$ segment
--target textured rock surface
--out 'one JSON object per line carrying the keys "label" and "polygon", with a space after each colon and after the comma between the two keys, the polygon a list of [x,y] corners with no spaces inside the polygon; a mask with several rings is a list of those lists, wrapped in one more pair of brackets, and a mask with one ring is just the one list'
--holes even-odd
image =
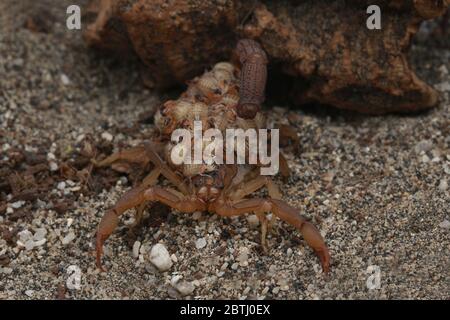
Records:
{"label": "textured rock surface", "polygon": [[238,38],[248,37],[259,41],[268,54],[272,70],[279,70],[293,78],[289,83],[294,100],[299,104],[315,101],[341,108],[376,114],[397,111],[411,111],[429,108],[435,105],[438,99],[438,93],[417,77],[410,67],[405,55],[412,37],[417,31],[421,21],[437,17],[444,13],[448,5],[445,0],[437,1],[377,1],[382,10],[382,30],[370,30],[366,28],[366,11],[369,1],[287,1],[243,1],[237,0],[211,1],[196,1],[178,0],[169,2],[160,0],[93,0],[91,5],[94,21],[85,33],[85,38],[91,45],[122,53],[135,52],[145,65],[144,72],[146,83],[151,86],[164,87],[185,81],[201,73],[215,62],[229,58]]}

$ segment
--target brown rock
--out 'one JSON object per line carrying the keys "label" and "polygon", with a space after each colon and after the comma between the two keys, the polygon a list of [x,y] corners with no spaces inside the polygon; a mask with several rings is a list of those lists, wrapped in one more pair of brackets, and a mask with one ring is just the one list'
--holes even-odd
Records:
{"label": "brown rock", "polygon": [[360,0],[344,1],[304,0],[262,1],[227,0],[177,0],[168,2],[163,0],[93,0],[89,9],[96,20],[90,25],[85,34],[86,41],[93,46],[130,56],[137,55],[146,67],[143,78],[148,86],[164,87],[183,82],[198,75],[218,61],[229,59],[238,39],[246,37],[257,40],[267,53],[270,64],[269,74],[278,70],[293,79],[291,91],[295,102],[301,104],[314,101],[346,109],[375,114],[398,111],[411,111],[429,108],[436,104],[438,97],[436,91],[419,79],[411,69],[406,58],[407,49],[421,21],[443,15],[449,4],[446,0],[435,1],[417,0],[376,1],[382,11],[382,30],[370,30],[366,28],[366,8],[373,2]]}

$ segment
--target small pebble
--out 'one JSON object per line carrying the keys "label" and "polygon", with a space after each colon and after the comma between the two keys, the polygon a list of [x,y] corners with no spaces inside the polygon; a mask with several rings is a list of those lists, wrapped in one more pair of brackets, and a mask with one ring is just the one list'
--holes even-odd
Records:
{"label": "small pebble", "polygon": [[49,165],[50,171],[54,172],[58,170],[59,168],[57,164],[57,163],[52,161],[52,162],[49,163]]}
{"label": "small pebble", "polygon": [[134,258],[138,258],[139,256],[139,250],[141,246],[141,242],[139,241],[135,241],[133,245],[133,250],[132,248],[133,256]]}
{"label": "small pebble", "polygon": [[44,238],[42,239],[34,242],[34,246],[37,247],[41,246],[46,243],[46,239]]}
{"label": "small pebble", "polygon": [[423,163],[427,163],[431,160],[430,159],[426,154],[424,154],[421,159],[421,160]]}
{"label": "small pebble", "polygon": [[180,293],[182,296],[186,296],[190,295],[194,292],[195,288],[195,286],[190,282],[182,280],[183,281],[178,282],[175,287]]}
{"label": "small pebble", "polygon": [[240,266],[247,266],[248,264],[248,249],[246,248],[244,248],[240,250],[240,254],[237,256],[236,260],[239,262]]}
{"label": "small pebble", "polygon": [[197,249],[201,249],[205,247],[207,244],[206,239],[204,238],[199,238],[198,240],[197,238],[195,245]]}
{"label": "small pebble", "polygon": [[1,270],[3,274],[11,274],[13,271],[13,269],[8,267],[3,267],[5,268],[1,268],[3,269]]}
{"label": "small pebble", "polygon": [[63,74],[61,74],[61,80],[62,84],[66,86],[70,84],[70,80],[67,75]]}
{"label": "small pebble", "polygon": [[182,276],[177,274],[178,275],[176,275],[173,277],[172,278],[170,282],[171,282],[171,285],[175,287],[176,283],[177,283],[183,278]]}
{"label": "small pebble", "polygon": [[57,186],[57,189],[60,190],[64,190],[66,186],[66,184],[63,180],[62,182],[59,182]]}
{"label": "small pebble", "polygon": [[46,234],[47,234],[47,230],[44,228],[37,228],[33,236],[33,240],[35,241],[39,241],[45,238]]}
{"label": "small pebble", "polygon": [[26,296],[31,297],[33,296],[34,291],[32,290],[26,290],[25,293]]}
{"label": "small pebble", "polygon": [[69,244],[72,240],[73,241],[76,237],[75,233],[71,231],[71,232],[68,233],[62,240],[62,244],[65,245]]}
{"label": "small pebble", "polygon": [[18,209],[22,207],[25,203],[25,201],[21,201],[23,200],[19,201],[18,201],[11,204],[11,207],[15,209]]}
{"label": "small pebble", "polygon": [[151,248],[150,255],[150,262],[158,268],[158,270],[162,271],[166,271],[170,269],[172,267],[173,263],[170,257],[170,255],[168,251],[164,245],[159,243],[158,243]]}
{"label": "small pebble", "polygon": [[444,192],[445,191],[448,189],[448,184],[446,179],[442,179],[441,181],[440,179],[439,187],[438,185],[439,190]]}
{"label": "small pebble", "polygon": [[107,132],[103,132],[101,135],[102,139],[107,140],[105,141],[111,142],[113,139],[113,135]]}
{"label": "small pebble", "polygon": [[31,239],[29,240],[27,240],[24,244],[25,248],[27,251],[31,251],[35,246],[35,242]]}
{"label": "small pebble", "polygon": [[425,152],[429,151],[433,146],[433,144],[431,141],[427,140],[423,140],[416,144],[415,149],[416,153]]}
{"label": "small pebble", "polygon": [[450,229],[450,221],[446,220],[442,221],[439,225],[439,227],[446,229]]}
{"label": "small pebble", "polygon": [[260,222],[257,216],[253,214],[254,215],[249,215],[247,216],[247,220],[250,226],[250,227],[255,228],[259,225]]}
{"label": "small pebble", "polygon": [[202,216],[202,212],[198,211],[197,211],[193,213],[192,218],[195,220],[199,220]]}
{"label": "small pebble", "polygon": [[19,239],[22,243],[24,243],[29,240],[31,240],[33,236],[31,232],[30,231],[25,229],[18,233]]}

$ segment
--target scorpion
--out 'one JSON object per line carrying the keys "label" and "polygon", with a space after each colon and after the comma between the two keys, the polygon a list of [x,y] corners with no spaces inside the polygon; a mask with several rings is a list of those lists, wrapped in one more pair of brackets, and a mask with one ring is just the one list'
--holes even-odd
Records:
{"label": "scorpion", "polygon": [[[140,146],[114,153],[102,161],[93,161],[97,167],[111,166],[120,162],[137,163],[143,166],[150,165],[152,169],[139,186],[133,188],[124,194],[117,203],[104,214],[99,224],[96,236],[96,265],[104,271],[101,261],[104,241],[111,235],[118,225],[120,216],[127,210],[135,208],[136,222],[140,221],[147,203],[159,202],[182,213],[207,212],[226,217],[254,213],[260,221],[261,229],[261,247],[267,252],[266,236],[269,223],[266,213],[270,212],[297,229],[319,258],[323,271],[328,273],[330,266],[330,254],[323,238],[316,227],[300,215],[299,211],[282,200],[281,192],[270,176],[260,175],[261,164],[252,165],[248,164],[173,164],[170,155],[173,145],[170,141],[170,136],[176,129],[183,128],[193,131],[193,121],[200,120],[204,128],[215,128],[222,132],[228,128],[252,128],[259,129],[265,127],[265,118],[260,109],[264,96],[267,73],[266,67],[268,60],[264,51],[258,43],[249,39],[243,39],[238,42],[234,55],[238,59],[237,63],[219,62],[211,70],[189,82],[188,89],[176,100],[169,100],[162,105],[155,115],[155,124],[160,134],[158,139]],[[286,161],[280,152],[280,171],[283,176],[289,176],[289,169]],[[267,187],[268,197],[250,197],[250,194]],[[165,187],[158,185],[159,177],[165,178],[173,187]]]}

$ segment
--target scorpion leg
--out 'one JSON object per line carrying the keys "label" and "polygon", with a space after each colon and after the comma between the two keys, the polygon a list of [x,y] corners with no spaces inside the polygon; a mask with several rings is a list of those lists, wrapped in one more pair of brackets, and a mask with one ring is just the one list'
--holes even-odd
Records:
{"label": "scorpion leg", "polygon": [[141,188],[134,188],[129,191],[110,209],[105,213],[100,222],[98,228],[96,238],[96,263],[98,268],[104,271],[101,264],[101,258],[103,251],[103,244],[105,240],[109,237],[116,228],[119,220],[119,216],[129,209],[136,207],[145,202],[145,198],[144,195],[145,189]]}
{"label": "scorpion leg", "polygon": [[119,161],[127,162],[132,163],[136,163],[144,166],[150,162],[150,158],[146,154],[146,148],[143,146],[135,147],[117,152],[109,156],[103,160],[99,162],[93,161],[96,167],[106,167],[111,165]]}
{"label": "scorpion leg", "polygon": [[[238,186],[237,190],[230,195],[229,199],[233,201],[239,200],[252,193],[258,190],[264,186],[268,186],[268,181],[271,180],[263,176],[259,176],[254,179],[243,183],[239,186]],[[268,220],[263,212],[256,212],[256,216],[257,216],[260,222],[261,228],[261,245],[264,252],[268,253],[268,248],[266,239],[267,237],[268,224]],[[279,196],[274,189],[271,188],[270,190],[275,193],[273,195],[277,197]]]}
{"label": "scorpion leg", "polygon": [[[149,173],[144,179],[141,185],[140,184],[140,188],[147,188],[156,184],[161,173],[161,170],[158,168],[156,168]],[[142,220],[144,213],[145,208],[147,203],[143,202],[138,206],[136,208],[135,218],[135,222],[130,226],[130,230],[129,233],[134,236],[135,229],[139,226]]]}
{"label": "scorpion leg", "polygon": [[[282,197],[281,193],[277,185],[268,177],[259,176],[254,179],[243,183],[239,186],[235,192],[231,194],[229,198],[233,201],[240,200],[246,196],[256,191],[265,186],[267,187],[270,198],[275,199],[281,199]],[[266,237],[268,229],[271,233],[273,230],[273,219],[269,220],[266,217],[264,213],[256,214],[261,224],[261,243],[264,250],[266,252],[268,251]]]}
{"label": "scorpion leg", "polygon": [[109,166],[119,161],[134,163],[138,163],[142,166],[146,166],[150,161],[154,166],[159,169],[162,175],[166,178],[173,184],[179,188],[184,194],[188,194],[189,190],[182,178],[177,175],[160,157],[151,144],[146,144],[142,146],[135,147],[115,153],[103,160],[99,162],[93,162],[98,167],[104,167]]}
{"label": "scorpion leg", "polygon": [[96,246],[96,259],[97,267],[103,270],[101,263],[101,258],[103,250],[103,243],[108,238],[118,225],[119,216],[127,210],[138,206],[147,201],[158,201],[175,209],[187,213],[206,210],[205,205],[203,202],[196,198],[182,198],[176,193],[166,189],[156,186],[144,188],[142,186],[128,191],[118,202],[115,206],[106,212],[99,225],[97,233]]}
{"label": "scorpion leg", "polygon": [[273,199],[271,201],[272,205],[272,209],[273,213],[283,220],[296,228],[301,233],[308,244],[315,252],[319,259],[321,263],[323,271],[326,273],[329,271],[331,258],[330,257],[329,251],[325,243],[323,238],[317,228],[311,223],[307,221],[299,214],[298,210],[294,208],[281,200]]}
{"label": "scorpion leg", "polygon": [[320,261],[324,272],[328,272],[330,265],[330,255],[327,247],[320,233],[314,225],[307,221],[299,214],[297,210],[280,200],[274,199],[267,199],[256,198],[244,200],[233,204],[220,203],[222,204],[215,207],[216,213],[222,216],[231,216],[244,214],[249,212],[262,213],[272,211],[277,216],[284,221],[295,227],[301,233],[308,244],[315,252]]}
{"label": "scorpion leg", "polygon": [[280,151],[279,156],[280,173],[283,178],[283,179],[287,179],[290,175],[290,169],[288,165],[287,161],[283,154]]}

